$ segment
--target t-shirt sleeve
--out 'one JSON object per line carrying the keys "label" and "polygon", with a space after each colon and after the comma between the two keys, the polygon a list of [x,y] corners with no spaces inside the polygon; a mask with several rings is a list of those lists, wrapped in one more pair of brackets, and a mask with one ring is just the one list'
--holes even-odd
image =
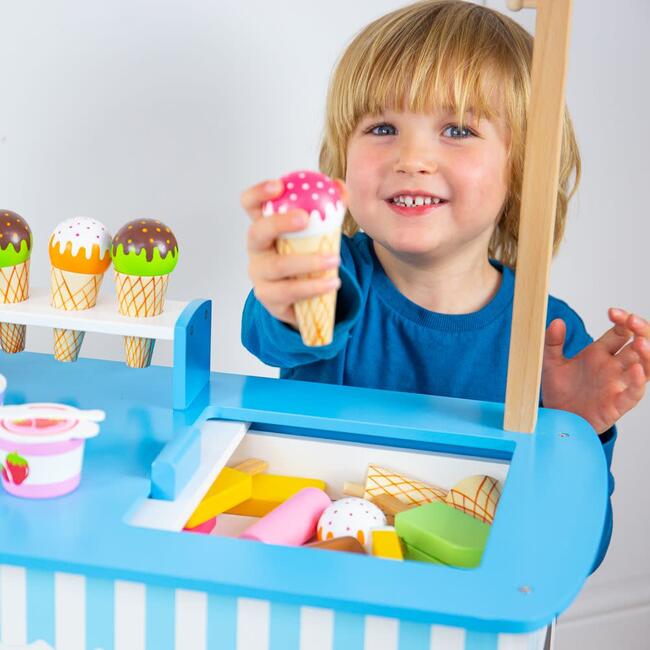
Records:
{"label": "t-shirt sleeve", "polygon": [[[592,571],[593,572],[600,566],[606,554],[611,539],[613,527],[613,515],[611,503],[611,496],[614,490],[615,483],[611,468],[614,446],[617,436],[617,428],[614,426],[598,436],[599,437],[607,463],[608,471],[608,486],[610,498],[607,508],[606,518],[596,559]],[[562,318],[566,324],[567,334],[564,347],[564,355],[568,358],[572,358],[588,345],[593,342],[593,338],[587,333],[584,323],[578,314],[562,301],[557,301],[557,313],[553,314],[555,318]],[[549,323],[553,318],[549,317]]]}
{"label": "t-shirt sleeve", "polygon": [[309,347],[304,344],[298,331],[271,315],[256,298],[252,290],[249,294],[243,309],[241,339],[244,346],[265,364],[286,369],[334,357],[342,351],[346,344],[352,329],[359,317],[362,302],[361,291],[356,278],[354,262],[348,248],[347,239],[343,236],[341,246],[341,265],[339,270],[341,285],[337,295],[336,318],[332,343],[325,346]]}

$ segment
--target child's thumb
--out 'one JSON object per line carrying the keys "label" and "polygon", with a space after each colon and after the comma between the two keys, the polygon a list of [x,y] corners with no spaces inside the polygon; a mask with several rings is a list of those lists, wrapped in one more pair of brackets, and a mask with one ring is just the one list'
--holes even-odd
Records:
{"label": "child's thumb", "polygon": [[546,331],[545,337],[544,354],[544,362],[558,362],[564,360],[563,348],[566,336],[566,325],[562,319],[555,319],[550,324]]}

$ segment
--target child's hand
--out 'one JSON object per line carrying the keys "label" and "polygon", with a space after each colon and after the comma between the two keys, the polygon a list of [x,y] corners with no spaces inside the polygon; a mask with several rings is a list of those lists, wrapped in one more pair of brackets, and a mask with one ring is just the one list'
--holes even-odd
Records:
{"label": "child's hand", "polygon": [[307,227],[308,215],[304,210],[293,210],[283,214],[275,214],[268,217],[263,217],[262,210],[265,202],[278,196],[283,192],[282,181],[272,180],[254,186],[244,191],[241,196],[241,203],[252,221],[248,234],[249,276],[252,281],[255,296],[274,317],[296,328],[297,322],[292,305],[298,301],[326,293],[341,286],[339,278],[319,279],[312,279],[300,276],[333,268],[339,265],[339,257],[316,254],[280,256],[276,250],[276,239],[283,233],[299,231]]}
{"label": "child's hand", "polygon": [[553,320],[546,332],[542,377],[542,396],[544,406],[576,413],[586,419],[599,434],[605,432],[623,415],[637,404],[644,395],[646,382],[650,379],[650,324],[643,319],[620,309],[611,309],[607,312],[614,326],[601,337],[571,359],[565,358],[562,351],[566,332],[565,323],[559,319]]}

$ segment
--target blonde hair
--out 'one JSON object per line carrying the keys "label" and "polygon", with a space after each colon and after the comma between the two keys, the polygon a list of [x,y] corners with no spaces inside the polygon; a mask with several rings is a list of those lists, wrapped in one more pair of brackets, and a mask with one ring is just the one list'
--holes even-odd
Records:
{"label": "blonde hair", "polygon": [[[331,177],[346,178],[348,140],[362,117],[388,110],[427,112],[441,108],[455,110],[461,125],[466,111],[470,109],[480,118],[503,117],[508,128],[510,139],[509,164],[509,190],[489,246],[489,255],[512,267],[516,265],[526,129],[526,111],[530,94],[533,37],[513,20],[493,10],[461,0],[424,0],[390,13],[369,24],[354,39],[343,54],[332,76],[327,99],[326,121],[320,156],[320,170]],[[581,171],[580,155],[570,117],[565,107],[553,253],[556,253],[564,233],[568,202],[577,189]],[[360,229],[348,210],[344,223],[344,232],[351,237]]]}

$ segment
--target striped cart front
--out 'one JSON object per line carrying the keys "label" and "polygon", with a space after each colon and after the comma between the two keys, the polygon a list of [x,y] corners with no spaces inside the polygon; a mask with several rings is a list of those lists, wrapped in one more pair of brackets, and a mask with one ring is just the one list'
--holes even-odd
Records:
{"label": "striped cart front", "polygon": [[472,632],[459,628],[420,624],[382,617],[358,615],[319,608],[295,606],[254,599],[226,597],[202,592],[160,587],[134,582],[105,580],[58,572],[54,573],[6,565],[0,565],[0,640],[5,648],[28,647],[32,650],[137,650],[542,650],[546,630],[521,635]]}

